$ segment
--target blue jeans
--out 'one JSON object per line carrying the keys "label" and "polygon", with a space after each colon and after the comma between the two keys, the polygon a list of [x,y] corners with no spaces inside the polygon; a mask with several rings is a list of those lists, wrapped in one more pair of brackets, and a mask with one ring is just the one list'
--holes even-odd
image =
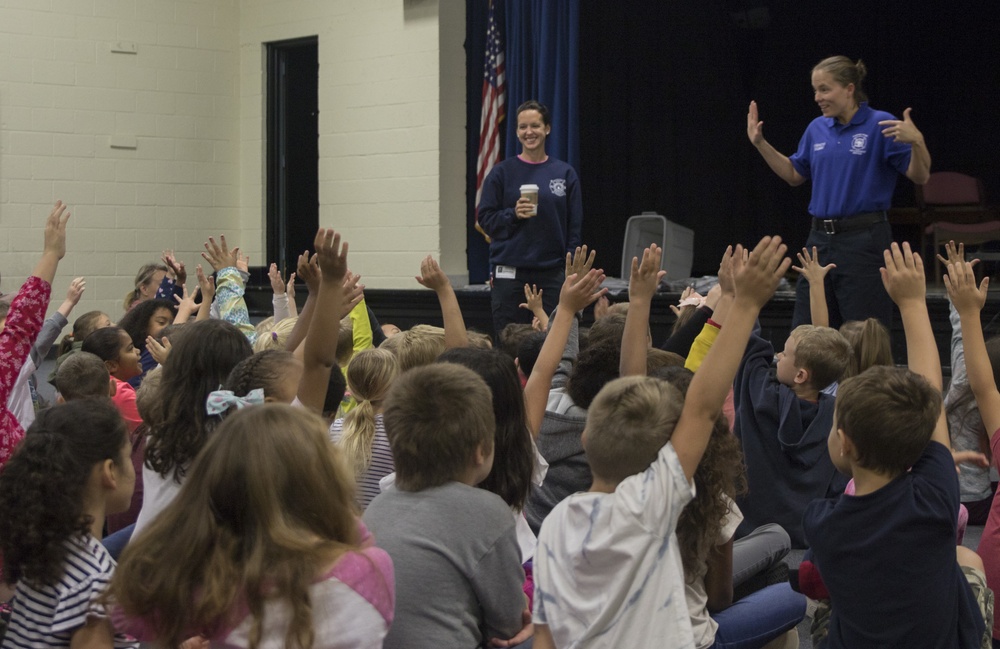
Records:
{"label": "blue jeans", "polygon": [[121,529],[116,532],[105,537],[101,542],[115,561],[117,562],[122,552],[129,541],[134,530],[135,524],[133,524]]}
{"label": "blue jeans", "polygon": [[806,597],[793,591],[788,583],[769,586],[738,601],[728,608],[712,615],[712,619],[719,623],[713,649],[758,649],[767,643],[797,626],[805,616],[806,608]]}
{"label": "blue jeans", "polygon": [[[810,231],[806,245],[810,250],[816,246],[821,265],[833,263],[838,266],[826,275],[825,285],[830,327],[837,328],[846,321],[876,318],[891,330],[893,304],[882,284],[879,268],[884,265],[883,251],[888,248],[892,241],[891,227],[888,222],[880,222],[867,228],[835,234],[829,234],[814,229]],[[791,328],[811,322],[809,298],[809,282],[800,276],[796,286],[796,299]]]}

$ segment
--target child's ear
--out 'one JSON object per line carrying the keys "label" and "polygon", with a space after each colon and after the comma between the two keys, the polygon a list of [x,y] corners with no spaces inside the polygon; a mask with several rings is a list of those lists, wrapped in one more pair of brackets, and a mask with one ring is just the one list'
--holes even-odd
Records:
{"label": "child's ear", "polygon": [[63,396],[59,393],[57,391],[56,396],[56,404],[58,405],[67,403]]}
{"label": "child's ear", "polygon": [[799,385],[803,385],[807,383],[811,377],[810,376],[810,372],[805,368],[797,368],[797,370],[793,380],[795,384]]}
{"label": "child's ear", "polygon": [[842,428],[837,428],[837,434],[840,442],[842,455],[854,459],[856,456],[856,448],[850,437],[846,434]]}
{"label": "child's ear", "polygon": [[113,377],[109,377],[109,397],[113,398],[117,392],[117,387],[116,382]]}
{"label": "child's ear", "polygon": [[114,375],[118,368],[118,360],[106,360],[105,364],[109,372],[109,374]]}
{"label": "child's ear", "polygon": [[101,484],[104,489],[109,490],[113,490],[117,489],[118,476],[116,471],[116,467],[114,461],[110,459],[107,459],[102,462],[100,466]]}

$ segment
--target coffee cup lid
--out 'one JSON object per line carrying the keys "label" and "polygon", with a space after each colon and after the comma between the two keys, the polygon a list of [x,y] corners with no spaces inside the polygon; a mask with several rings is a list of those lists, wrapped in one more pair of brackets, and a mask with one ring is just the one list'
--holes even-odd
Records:
{"label": "coffee cup lid", "polygon": [[539,187],[533,184],[527,184],[520,186],[520,192],[533,191],[538,191]]}

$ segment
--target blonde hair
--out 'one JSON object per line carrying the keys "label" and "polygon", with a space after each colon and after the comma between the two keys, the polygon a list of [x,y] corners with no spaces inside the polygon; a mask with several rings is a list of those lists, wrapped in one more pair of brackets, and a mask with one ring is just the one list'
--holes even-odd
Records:
{"label": "blonde hair", "polygon": [[371,463],[372,447],[376,429],[376,407],[380,405],[393,381],[399,374],[399,364],[394,354],[387,349],[370,349],[359,351],[350,362],[347,368],[347,383],[352,395],[357,400],[357,406],[348,413],[344,420],[340,445],[357,475],[367,470]]}
{"label": "blonde hair", "polygon": [[342,366],[346,365],[352,357],[354,351],[353,328],[353,322],[349,315],[340,321],[336,351],[336,358],[339,365]]}
{"label": "blonde hair", "polygon": [[257,326],[258,336],[253,346],[254,353],[270,350],[285,350],[287,341],[298,320],[297,316],[282,319],[277,323],[273,323],[265,329],[260,329],[264,322]]}
{"label": "blonde hair", "polygon": [[139,299],[141,289],[149,284],[158,271],[169,272],[169,268],[162,264],[149,263],[140,267],[134,279],[134,288],[125,294],[123,305],[125,311],[129,311],[132,307]]}
{"label": "blonde hair", "polygon": [[470,347],[471,347],[483,350],[493,350],[493,342],[489,335],[475,331],[467,331],[467,337]]}
{"label": "blonde hair", "polygon": [[881,322],[873,317],[863,321],[849,321],[842,324],[839,331],[845,337],[852,349],[848,366],[841,380],[857,375],[874,366],[879,365],[893,366],[894,362],[892,354],[889,332]]}
{"label": "blonde hair", "polygon": [[809,373],[809,385],[816,390],[821,390],[841,379],[850,362],[852,350],[847,340],[835,329],[810,325],[800,325],[789,334],[796,340],[795,361],[797,367],[806,369]]}
{"label": "blonde hair", "polygon": [[443,328],[423,324],[417,325],[406,331],[386,339],[380,346],[395,353],[399,362],[401,372],[417,367],[431,364],[445,349]]}
{"label": "blonde hair", "polygon": [[329,439],[326,424],[315,414],[283,404],[267,404],[236,411],[221,424],[195,461],[176,499],[125,548],[108,593],[129,617],[145,619],[163,646],[177,646],[192,630],[213,630],[230,623],[236,610],[244,603],[250,612],[249,648],[258,647],[264,634],[264,603],[275,600],[286,603],[290,617],[284,641],[286,647],[311,648],[315,635],[309,589],[321,569],[359,544],[358,526],[353,506],[354,480],[341,455]]}
{"label": "blonde hair", "polygon": [[594,475],[616,483],[647,469],[662,447],[671,436],[680,416],[684,400],[677,388],[661,380],[643,376],[631,376],[613,380],[603,387],[589,406],[585,434],[585,452]]}
{"label": "blonde hair", "polygon": [[836,83],[846,88],[849,85],[854,84],[854,98],[858,104],[868,101],[868,97],[862,89],[862,82],[867,74],[867,69],[864,63],[859,59],[855,62],[851,61],[848,57],[841,55],[825,58],[814,66],[813,71],[820,71],[827,72]]}

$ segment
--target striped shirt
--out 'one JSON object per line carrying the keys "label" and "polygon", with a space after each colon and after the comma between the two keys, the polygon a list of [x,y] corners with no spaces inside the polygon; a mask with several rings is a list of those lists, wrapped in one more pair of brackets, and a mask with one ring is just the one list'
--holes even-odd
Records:
{"label": "striped shirt", "polygon": [[[358,490],[357,499],[362,513],[374,498],[381,493],[379,482],[384,476],[394,472],[394,461],[385,430],[383,414],[376,414],[375,419],[375,434],[373,440],[371,452],[371,462],[367,469],[356,476]],[[339,444],[341,440],[344,419],[336,419],[330,429],[332,441]]]}
{"label": "striped shirt", "polygon": [[[97,539],[89,535],[85,538],[70,539],[64,542],[67,552],[64,563],[65,569],[61,578],[53,585],[31,586],[24,578],[17,584],[12,615],[2,648],[70,647],[73,634],[86,624],[89,618],[108,618],[108,611],[95,601],[107,588],[116,565],[110,555]],[[115,634],[114,643],[115,648],[138,648],[139,644],[122,634]]]}

